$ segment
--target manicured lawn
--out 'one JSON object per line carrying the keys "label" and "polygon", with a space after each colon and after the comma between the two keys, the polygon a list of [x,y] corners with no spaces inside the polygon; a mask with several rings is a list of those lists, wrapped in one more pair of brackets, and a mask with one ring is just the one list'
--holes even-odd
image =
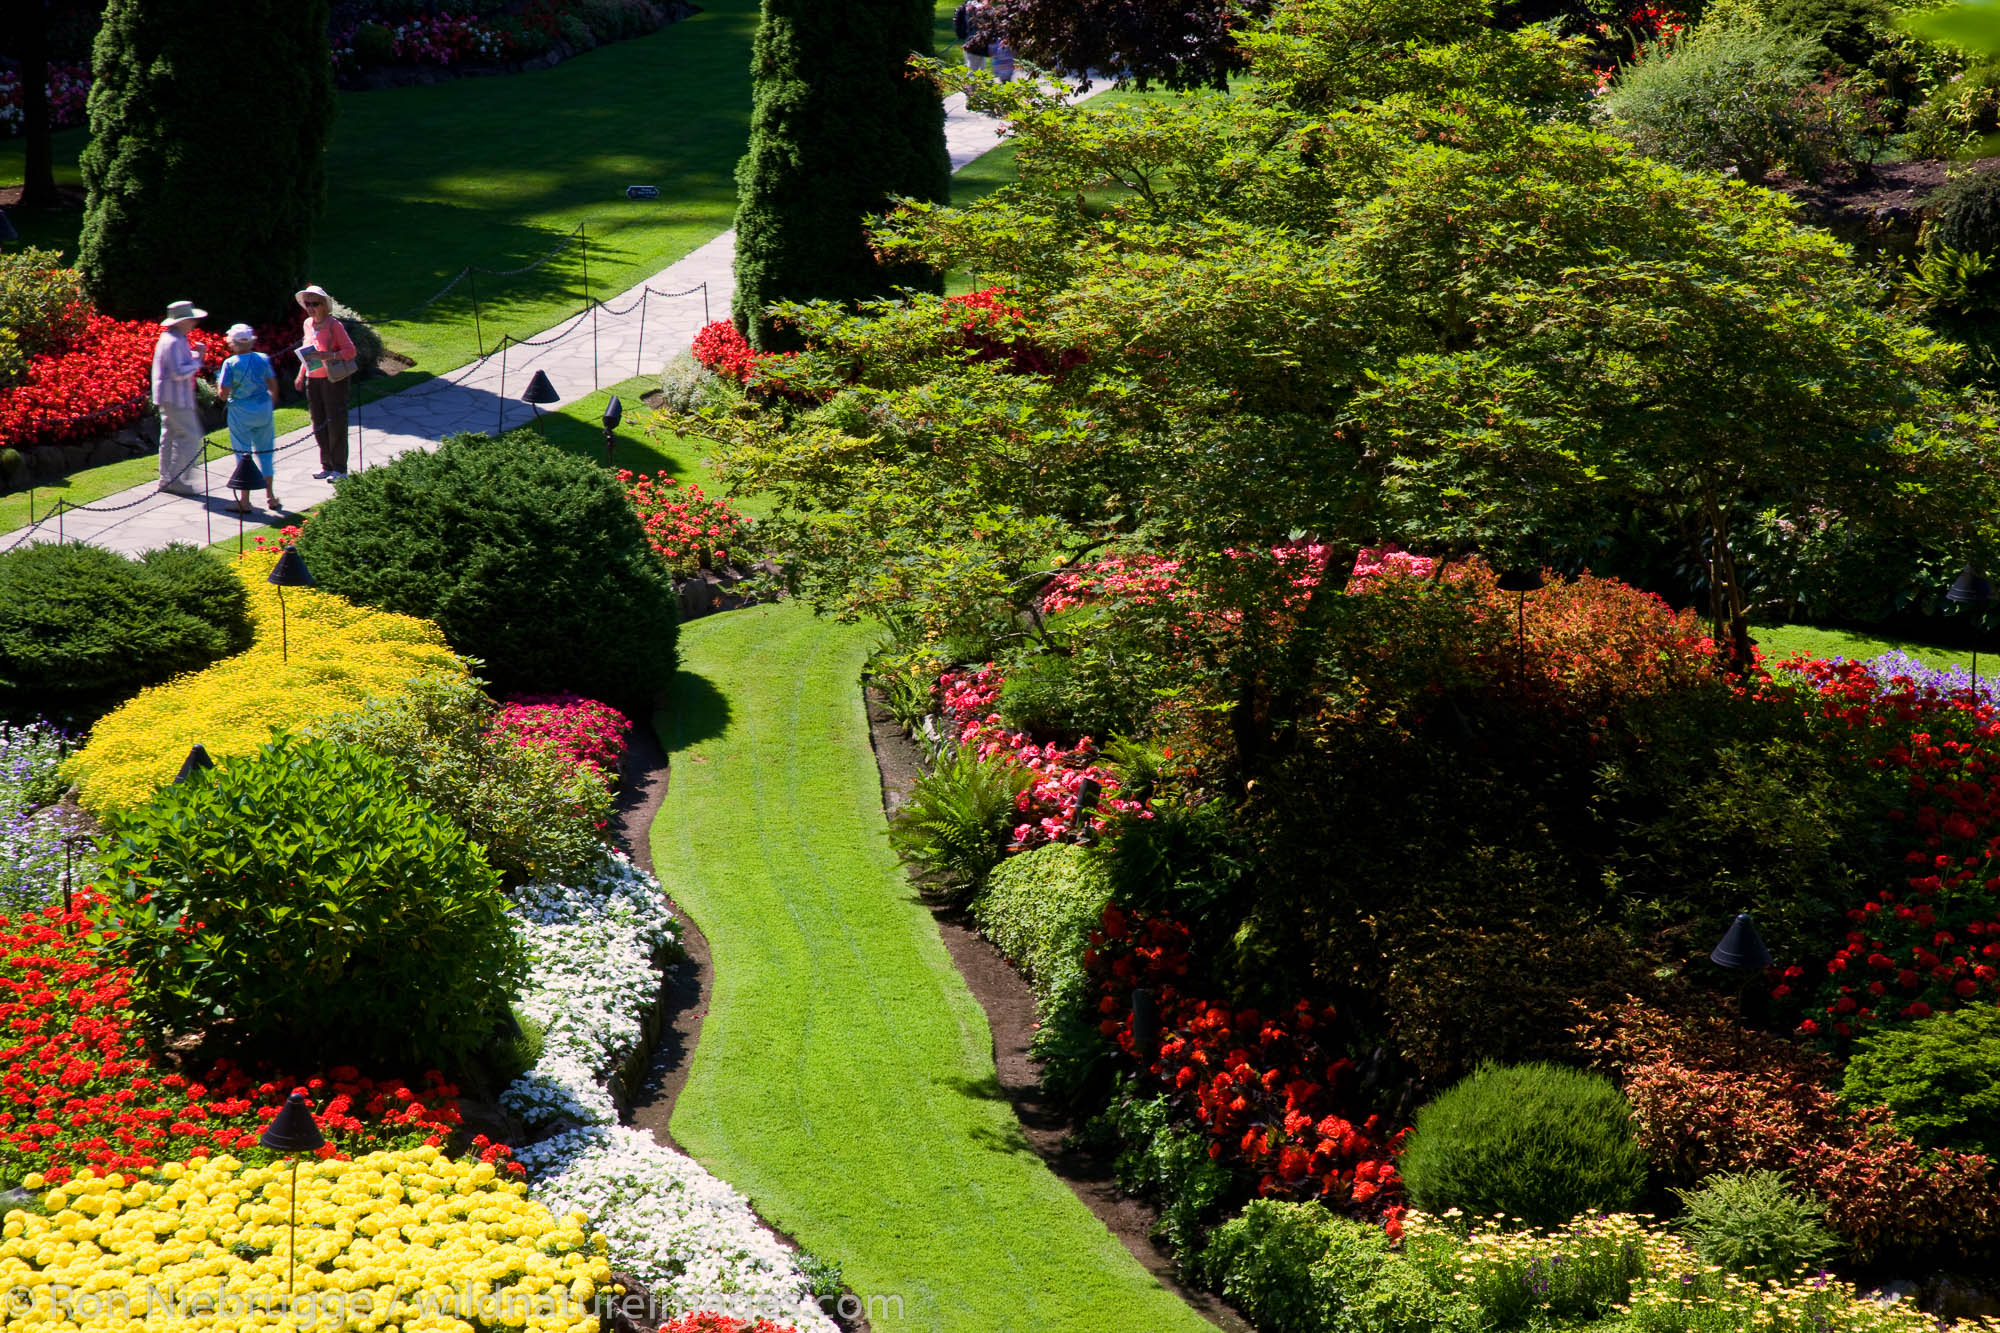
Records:
{"label": "manicured lawn", "polygon": [[903,1315],[872,1313],[874,1329],[1161,1333],[1210,1327],[1151,1278],[1030,1150],[996,1084],[988,1025],[889,850],[857,673],[875,631],[815,619],[803,605],[785,603],[696,620],[681,632],[682,671],[659,727],[674,761],[671,786],[652,835],[661,880],[709,937],[717,987],[671,1127],[696,1158],[750,1196],[762,1215],[816,1253],[842,1263],[847,1284],[863,1298],[901,1296]]}
{"label": "manicured lawn", "polygon": [[[1753,639],[1768,658],[1781,659],[1799,652],[1826,658],[1868,659],[1892,651],[1901,651],[1936,669],[1970,666],[1970,632],[1962,622],[1940,628],[1940,636],[1954,634],[1961,647],[1948,648],[1913,640],[1881,637],[1848,630],[1818,628],[1809,626],[1753,627]],[[2000,667],[2000,634],[1993,634],[1989,625],[1990,640],[1981,640],[1981,675]]]}

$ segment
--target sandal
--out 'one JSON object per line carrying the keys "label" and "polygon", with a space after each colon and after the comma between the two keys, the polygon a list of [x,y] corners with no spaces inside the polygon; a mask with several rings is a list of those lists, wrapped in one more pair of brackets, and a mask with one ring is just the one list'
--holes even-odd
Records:
{"label": "sandal", "polygon": [[246,499],[237,501],[227,506],[227,512],[245,514],[251,512],[252,507]]}
{"label": "sandal", "polygon": [[283,512],[283,504],[274,496],[267,496],[267,502],[266,507],[273,512]]}

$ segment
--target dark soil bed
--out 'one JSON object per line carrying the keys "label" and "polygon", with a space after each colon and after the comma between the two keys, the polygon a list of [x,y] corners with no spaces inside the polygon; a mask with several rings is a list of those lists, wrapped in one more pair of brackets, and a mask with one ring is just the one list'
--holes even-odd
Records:
{"label": "dark soil bed", "polygon": [[1872,250],[1885,250],[1901,254],[1914,249],[1926,199],[1946,181],[1947,169],[1985,172],[2000,168],[2000,157],[1987,157],[1962,163],[1939,160],[1920,160],[1878,165],[1864,175],[1848,181],[1815,183],[1778,177],[1769,182],[1798,201],[1807,220],[1831,230],[1842,239]]}

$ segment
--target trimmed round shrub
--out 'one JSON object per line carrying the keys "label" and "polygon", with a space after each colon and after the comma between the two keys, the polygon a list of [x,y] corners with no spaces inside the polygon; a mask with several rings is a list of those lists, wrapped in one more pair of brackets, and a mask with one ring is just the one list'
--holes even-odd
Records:
{"label": "trimmed round shrub", "polygon": [[253,638],[246,594],[226,562],[193,546],[173,545],[136,560],[83,544],[39,543],[0,554],[0,712],[96,710],[140,689],[246,649]]}
{"label": "trimmed round shrub", "polygon": [[972,917],[986,936],[1022,970],[1044,1002],[1055,993],[1080,991],[1083,981],[1081,960],[1091,931],[1098,925],[1110,888],[1102,866],[1081,846],[1057,843],[1010,856],[991,873],[985,891],[971,904]]}
{"label": "trimmed round shrub", "polygon": [[1711,1175],[1695,1190],[1673,1190],[1687,1211],[1676,1223],[1702,1259],[1756,1280],[1780,1280],[1819,1263],[1839,1250],[1839,1240],[1823,1223],[1824,1205],[1791,1192],[1783,1173],[1767,1170]]}
{"label": "trimmed round shrub", "polygon": [[1476,1215],[1503,1214],[1538,1227],[1553,1227],[1589,1210],[1616,1211],[1631,1207],[1646,1185],[1645,1160],[1633,1136],[1632,1108],[1622,1092],[1603,1076],[1543,1062],[1509,1066],[1485,1065],[1420,1110],[1398,1166],[1411,1201],[1426,1212],[1439,1213],[1455,1207]]}
{"label": "trimmed round shrub", "polygon": [[1932,212],[1925,238],[1932,249],[1945,248],[2000,257],[2000,171],[1966,172],[1952,179],[1925,199]]}
{"label": "trimmed round shrub", "polygon": [[436,452],[409,452],[389,464],[354,474],[306,526],[297,548],[322,587],[364,604],[432,620],[457,650],[481,660],[490,683],[500,692],[545,693],[571,691],[618,705],[632,715],[649,710],[674,669],[677,602],[668,571],[648,543],[640,518],[618,480],[596,464],[550,446],[531,428],[495,439],[471,434],[449,438]]}
{"label": "trimmed round shrub", "polygon": [[460,829],[405,789],[391,761],[361,747],[282,737],[256,755],[224,762],[110,822],[100,880],[110,950],[133,972],[133,1009],[159,1033],[200,1033],[227,1019],[232,1040],[300,1056],[455,1066],[493,1035],[525,977],[525,962],[498,875]]}
{"label": "trimmed round shrub", "polygon": [[1896,1126],[1925,1146],[1977,1151],[2000,1161],[2000,1010],[1990,1005],[1974,1005],[1960,1010],[1936,1013],[1905,1026],[1878,1028],[1861,1037],[1844,1073],[1842,1098],[1854,1107],[1887,1106],[1894,1113]]}

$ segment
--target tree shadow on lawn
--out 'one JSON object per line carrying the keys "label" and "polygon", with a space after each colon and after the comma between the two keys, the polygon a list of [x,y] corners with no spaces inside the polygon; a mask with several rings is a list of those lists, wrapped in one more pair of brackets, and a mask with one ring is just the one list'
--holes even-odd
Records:
{"label": "tree shadow on lawn", "polygon": [[671,687],[659,730],[670,761],[683,751],[703,742],[718,738],[727,730],[732,714],[730,702],[706,677],[682,667],[677,673]]}
{"label": "tree shadow on lawn", "polygon": [[967,1129],[967,1138],[993,1152],[1015,1155],[1025,1155],[1040,1160],[1015,1117],[1011,1101],[994,1074],[975,1077],[949,1075],[933,1080],[940,1086],[963,1098],[997,1103],[1008,1109],[1003,1121],[998,1127],[975,1124]]}

